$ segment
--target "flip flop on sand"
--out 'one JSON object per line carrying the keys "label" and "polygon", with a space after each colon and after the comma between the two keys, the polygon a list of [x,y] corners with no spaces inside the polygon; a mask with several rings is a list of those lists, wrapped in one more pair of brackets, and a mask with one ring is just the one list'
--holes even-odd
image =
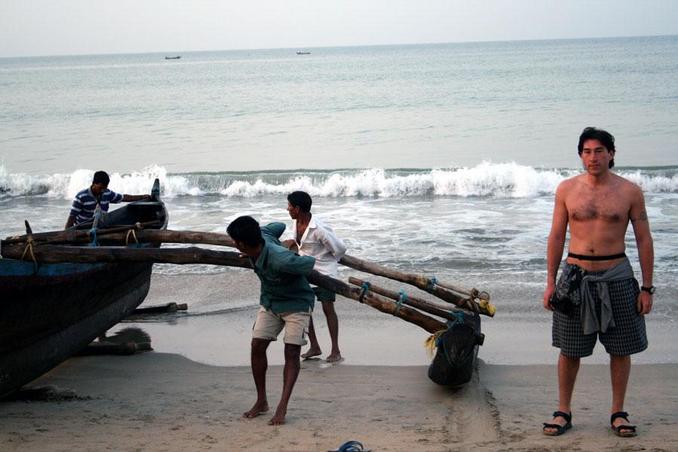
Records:
{"label": "flip flop on sand", "polygon": [[368,449],[364,449],[364,446],[359,442],[354,440],[350,440],[342,444],[339,448],[334,450],[330,450],[329,452],[372,452]]}
{"label": "flip flop on sand", "polygon": [[[633,437],[637,435],[635,425],[630,425],[628,418],[628,413],[623,411],[619,411],[612,414],[610,420],[611,428],[616,435],[620,437]],[[619,418],[626,420],[626,424],[622,424],[617,426],[614,425],[614,421]]]}
{"label": "flip flop on sand", "polygon": [[[556,411],[552,414],[554,418],[561,417],[566,421],[566,425],[562,425],[554,423],[543,423],[543,433],[548,436],[559,436],[563,434],[572,427],[571,418],[572,420],[572,415],[561,411]],[[551,431],[547,431],[546,429],[555,429]]]}

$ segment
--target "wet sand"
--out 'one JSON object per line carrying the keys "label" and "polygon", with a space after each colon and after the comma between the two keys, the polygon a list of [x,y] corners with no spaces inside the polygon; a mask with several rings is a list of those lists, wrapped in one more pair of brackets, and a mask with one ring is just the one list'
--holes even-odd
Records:
{"label": "wet sand", "polygon": [[[170,276],[154,274],[150,293],[144,305],[157,305],[171,302],[188,303],[188,312],[150,317],[140,321],[126,321],[113,330],[130,327],[138,327],[151,334],[155,351],[179,354],[202,363],[223,366],[248,366],[251,329],[256,316],[259,282],[250,270],[238,270],[219,274]],[[429,334],[421,328],[357,302],[340,296],[335,304],[340,323],[340,346],[347,365],[389,365],[393,366],[428,365],[430,358],[423,345]],[[498,300],[496,318],[482,317],[482,329],[486,336],[484,345],[480,349],[479,356],[489,364],[555,364],[559,351],[551,346],[551,316],[542,308],[540,300],[534,300],[534,309],[530,312],[512,313]],[[647,317],[650,349],[633,357],[635,364],[678,363],[678,322],[655,315]],[[346,281],[350,275],[369,280],[396,291],[405,286],[410,294],[436,301],[434,297],[396,282],[344,271],[340,278]],[[325,353],[329,351],[330,340],[326,322],[318,304],[314,316],[318,339]],[[602,347],[598,344],[593,355],[583,362],[590,364],[606,364],[609,360]],[[271,344],[269,358],[271,364],[283,364],[281,341]]]}
{"label": "wet sand", "polygon": [[[272,413],[248,420],[241,417],[254,401],[254,387],[248,367],[218,367],[199,364],[177,355],[151,352],[132,356],[81,357],[71,359],[34,383],[72,390],[76,398],[48,401],[7,401],[0,403],[0,441],[3,450],[164,450],[327,451],[352,438],[375,451],[524,450],[678,450],[678,433],[675,429],[678,391],[678,365],[638,365],[633,370],[627,407],[640,432],[637,438],[621,439],[612,434],[607,424],[610,396],[607,366],[583,365],[574,402],[574,429],[559,438],[543,437],[540,427],[553,409],[556,395],[554,366],[513,366],[481,365],[473,381],[459,390],[440,387],[427,380],[425,366],[374,366],[322,365],[321,361],[304,362],[289,408],[286,425],[274,427],[267,424]],[[280,366],[269,367],[269,403],[276,405],[282,385]]]}
{"label": "wet sand", "polygon": [[[461,389],[438,387],[427,378],[428,356],[422,345],[428,334],[419,328],[341,297],[336,304],[341,324],[341,344],[346,360],[333,366],[322,360],[304,361],[289,407],[286,426],[272,427],[267,424],[273,412],[248,421],[241,416],[254,403],[255,391],[249,367],[250,332],[257,301],[256,279],[251,273],[237,272],[232,274],[170,277],[156,274],[146,305],[188,301],[190,312],[126,321],[111,331],[139,326],[151,336],[155,351],[129,356],[74,357],[30,385],[56,385],[59,396],[48,401],[0,401],[0,450],[147,450],[328,451],[353,438],[374,451],[557,450],[678,450],[678,378],[678,364],[634,364],[626,405],[641,434],[635,439],[622,439],[613,435],[608,426],[611,393],[606,358],[599,346],[595,356],[583,362],[574,397],[574,429],[558,439],[543,436],[540,423],[549,420],[557,399],[555,359],[558,351],[549,347],[549,323],[541,321],[510,322],[500,318],[482,321],[487,341],[480,351],[481,362],[473,380]],[[676,354],[675,327],[649,327],[652,348],[633,361],[643,363],[643,356],[672,356]],[[278,401],[282,384],[282,343],[273,343],[269,350],[268,395],[273,410]],[[317,322],[320,343],[327,348],[329,340],[322,314]],[[228,301],[228,310],[214,309]]]}

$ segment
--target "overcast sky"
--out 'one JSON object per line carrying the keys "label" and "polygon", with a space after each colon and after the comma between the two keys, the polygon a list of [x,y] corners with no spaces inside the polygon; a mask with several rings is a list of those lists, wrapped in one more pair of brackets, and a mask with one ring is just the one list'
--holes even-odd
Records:
{"label": "overcast sky", "polygon": [[107,0],[0,0],[0,57],[16,56],[154,52],[267,48],[300,48],[384,44],[544,39],[678,34],[678,0]]}

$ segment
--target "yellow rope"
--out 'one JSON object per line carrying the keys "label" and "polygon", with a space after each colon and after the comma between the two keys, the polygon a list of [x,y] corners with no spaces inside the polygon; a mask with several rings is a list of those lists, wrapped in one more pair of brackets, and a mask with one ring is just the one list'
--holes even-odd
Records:
{"label": "yellow rope", "polygon": [[481,308],[485,310],[490,316],[493,316],[496,312],[496,307],[493,305],[487,300],[481,299],[479,304]]}
{"label": "yellow rope", "polygon": [[20,260],[23,260],[27,253],[28,251],[30,254],[30,256],[34,264],[34,270],[37,274],[38,264],[33,251],[33,238],[29,235],[26,246],[23,252]]}
{"label": "yellow rope", "polygon": [[137,240],[136,234],[134,229],[129,229],[126,236],[126,245],[129,245],[129,238],[131,234],[137,244],[139,243],[138,238]]}
{"label": "yellow rope", "polygon": [[35,264],[37,265],[37,261],[34,255],[33,248],[33,241],[31,237],[27,242],[27,244],[23,252],[20,260],[23,260],[27,253],[28,252],[30,252],[30,256]]}
{"label": "yellow rope", "polygon": [[424,346],[427,351],[429,358],[433,357],[433,355],[437,347],[437,342],[439,338],[446,330],[440,330],[428,337],[424,342]]}

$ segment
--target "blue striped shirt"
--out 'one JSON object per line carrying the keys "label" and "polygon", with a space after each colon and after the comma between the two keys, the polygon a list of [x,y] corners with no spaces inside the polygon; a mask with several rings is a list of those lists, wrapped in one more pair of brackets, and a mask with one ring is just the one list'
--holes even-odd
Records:
{"label": "blue striped shirt", "polygon": [[92,192],[90,187],[81,191],[76,195],[71,208],[70,215],[75,217],[75,221],[74,224],[77,225],[92,220],[97,203],[101,206],[102,211],[107,212],[109,208],[109,203],[120,203],[123,199],[123,195],[114,192],[106,188],[101,194],[98,201]]}

